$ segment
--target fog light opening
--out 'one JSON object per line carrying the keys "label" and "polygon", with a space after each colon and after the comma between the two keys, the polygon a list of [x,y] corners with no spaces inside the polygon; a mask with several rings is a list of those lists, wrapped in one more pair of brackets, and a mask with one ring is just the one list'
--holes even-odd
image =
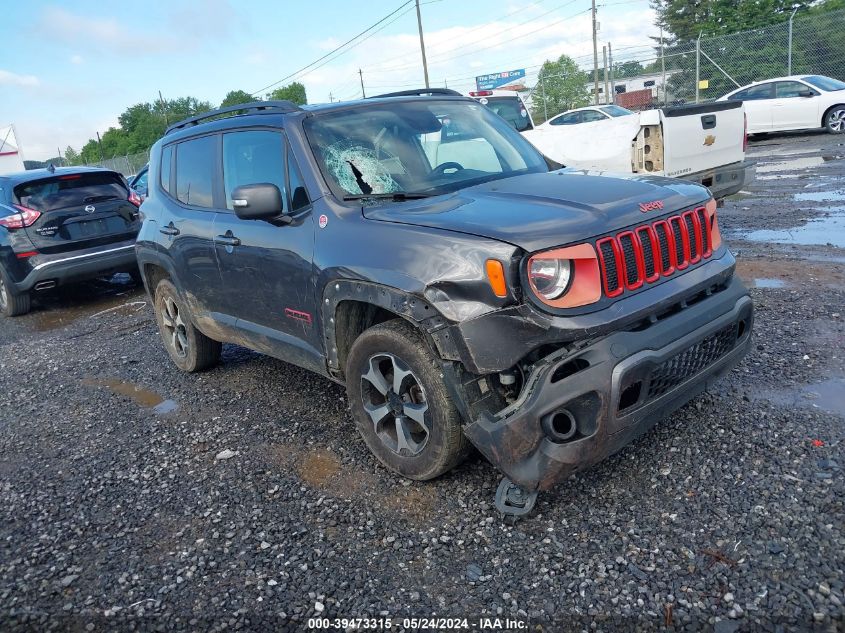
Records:
{"label": "fog light opening", "polygon": [[743,319],[738,322],[737,334],[737,338],[740,339],[744,335],[746,328],[746,323],[744,319]]}
{"label": "fog light opening", "polygon": [[551,440],[558,443],[566,441],[573,438],[577,431],[577,424],[574,416],[568,409],[562,409],[544,417],[542,423],[544,431]]}
{"label": "fog light opening", "polygon": [[620,412],[635,405],[639,400],[642,387],[642,381],[637,381],[624,389],[620,397],[619,402],[618,409]]}

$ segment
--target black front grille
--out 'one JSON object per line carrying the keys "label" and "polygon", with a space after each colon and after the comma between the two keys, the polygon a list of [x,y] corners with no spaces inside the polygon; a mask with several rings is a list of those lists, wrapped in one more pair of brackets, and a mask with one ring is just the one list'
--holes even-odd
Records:
{"label": "black front grille", "polygon": [[687,229],[691,260],[697,260],[699,256],[698,247],[698,242],[696,238],[695,223],[692,214],[685,214],[683,217]]}
{"label": "black front grille", "polygon": [[600,245],[601,254],[604,261],[604,271],[608,292],[613,292],[619,288],[618,271],[614,251],[611,242],[605,242]]}
{"label": "black front grille", "polygon": [[632,235],[623,235],[618,239],[622,249],[625,263],[627,285],[634,285],[638,280],[638,271],[636,257]]}
{"label": "black front grille", "polygon": [[736,323],[732,323],[671,357],[660,364],[652,370],[648,387],[647,400],[659,397],[670,391],[674,388],[711,365],[727,353],[735,346],[737,339],[738,327]]}

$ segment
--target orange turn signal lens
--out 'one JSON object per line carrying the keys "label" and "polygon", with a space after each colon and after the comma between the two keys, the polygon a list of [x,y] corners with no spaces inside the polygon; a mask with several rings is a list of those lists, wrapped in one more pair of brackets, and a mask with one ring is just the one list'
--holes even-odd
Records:
{"label": "orange turn signal lens", "polygon": [[545,304],[557,308],[573,308],[591,304],[597,302],[601,297],[601,282],[598,262],[595,250],[591,244],[582,244],[573,246],[550,250],[535,254],[528,260],[528,270],[531,270],[532,259],[569,261],[571,279],[567,288],[563,295],[554,299],[547,299],[534,286],[529,279],[534,295]]}
{"label": "orange turn signal lens", "polygon": [[507,286],[505,278],[504,269],[502,264],[499,260],[489,259],[486,262],[486,272],[490,286],[496,297],[507,297]]}

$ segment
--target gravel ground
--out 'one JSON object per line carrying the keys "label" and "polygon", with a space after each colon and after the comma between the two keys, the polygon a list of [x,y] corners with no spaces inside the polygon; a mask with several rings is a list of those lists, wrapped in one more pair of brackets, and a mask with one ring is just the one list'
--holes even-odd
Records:
{"label": "gravel ground", "polygon": [[[305,371],[234,346],[225,346],[222,365],[204,374],[184,376],[167,360],[145,294],[125,278],[77,286],[45,298],[28,317],[0,321],[0,388],[8,395],[0,413],[0,626],[6,630],[242,629],[303,630],[309,617],[392,617],[395,628],[405,616],[530,618],[534,630],[709,629],[724,632],[739,630],[843,630],[845,547],[843,492],[845,417],[845,249],[824,245],[773,244],[749,239],[749,231],[798,227],[820,221],[835,243],[845,167],[843,138],[814,134],[770,136],[752,143],[751,154],[768,176],[726,204],[720,215],[723,234],[739,253],[739,273],[752,285],[757,308],[754,351],[715,391],[701,396],[616,456],[541,496],[531,517],[511,527],[500,520],[491,502],[500,475],[477,456],[435,482],[410,484],[380,468],[354,432],[342,388]],[[828,201],[795,200],[796,192],[830,192]]]}

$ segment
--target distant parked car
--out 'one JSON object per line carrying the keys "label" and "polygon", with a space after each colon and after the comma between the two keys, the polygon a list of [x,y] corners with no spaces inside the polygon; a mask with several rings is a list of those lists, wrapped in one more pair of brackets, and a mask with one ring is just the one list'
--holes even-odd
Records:
{"label": "distant parked car", "polygon": [[833,133],[845,133],[845,82],[825,76],[815,75],[795,75],[754,83],[731,92],[720,98],[719,101],[744,101],[749,133],[757,133],[824,128]]}
{"label": "distant parked car", "polygon": [[584,107],[567,111],[552,118],[542,124],[537,126],[539,128],[550,126],[567,125],[573,125],[592,122],[603,121],[618,117],[632,115],[635,113],[620,106],[612,104],[608,105]]}
{"label": "distant parked car", "polygon": [[30,311],[31,292],[50,289],[70,281],[96,277],[111,272],[127,272],[137,279],[138,273],[134,244],[140,225],[138,208],[141,203],[139,195],[127,186],[123,177],[115,171],[95,168],[73,167],[31,170],[0,177],[0,313],[6,316],[17,316]]}
{"label": "distant parked car", "polygon": [[137,174],[128,180],[129,187],[137,193],[142,201],[146,198],[148,190],[148,165],[145,165]]}

